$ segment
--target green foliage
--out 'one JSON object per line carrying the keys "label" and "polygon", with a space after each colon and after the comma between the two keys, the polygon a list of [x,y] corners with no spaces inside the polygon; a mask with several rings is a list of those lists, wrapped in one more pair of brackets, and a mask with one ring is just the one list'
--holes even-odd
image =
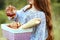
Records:
{"label": "green foliage", "polygon": [[53,2],[51,3],[57,3],[55,2],[60,3],[60,0],[50,0]]}
{"label": "green foliage", "polygon": [[5,11],[0,10],[0,24],[5,23],[7,18],[6,17],[5,13],[3,12]]}
{"label": "green foliage", "polygon": [[0,10],[3,9],[4,9],[5,5],[5,0],[0,0]]}
{"label": "green foliage", "polygon": [[53,10],[52,14],[53,26],[54,36],[54,40],[60,40],[60,35],[59,37],[60,31],[59,33],[60,27],[60,3],[53,3],[52,6],[52,12]]}
{"label": "green foliage", "polygon": [[55,15],[56,17],[59,16],[60,16],[60,3],[53,3],[52,7]]}
{"label": "green foliage", "polygon": [[19,9],[27,4],[27,0],[6,0],[5,4],[6,2],[6,6],[11,5],[15,6],[18,10]]}
{"label": "green foliage", "polygon": [[4,6],[13,5],[14,6],[18,9],[22,7],[27,4],[27,0],[0,0],[0,9],[4,9],[6,7]]}
{"label": "green foliage", "polygon": [[51,0],[52,3],[56,3],[58,0]]}
{"label": "green foliage", "polygon": [[60,0],[57,0],[58,3],[60,3]]}

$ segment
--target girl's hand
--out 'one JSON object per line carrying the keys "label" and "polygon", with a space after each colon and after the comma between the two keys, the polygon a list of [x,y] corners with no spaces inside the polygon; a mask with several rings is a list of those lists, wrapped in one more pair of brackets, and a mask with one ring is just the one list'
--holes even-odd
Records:
{"label": "girl's hand", "polygon": [[9,5],[6,9],[6,15],[10,17],[15,17],[16,13],[16,8],[13,6]]}
{"label": "girl's hand", "polygon": [[18,22],[14,22],[7,25],[7,26],[11,28],[16,29],[20,27],[22,25]]}

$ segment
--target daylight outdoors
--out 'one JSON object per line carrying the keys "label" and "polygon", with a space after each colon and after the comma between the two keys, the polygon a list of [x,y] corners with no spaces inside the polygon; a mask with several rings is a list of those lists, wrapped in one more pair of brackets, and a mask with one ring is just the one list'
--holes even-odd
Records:
{"label": "daylight outdoors", "polygon": [[[10,22],[7,17],[6,15],[5,8],[10,5],[11,5],[15,6],[17,10],[18,10],[25,6],[26,4],[27,6],[27,0],[0,0],[0,40],[5,40],[7,39],[2,36],[1,24],[5,24]],[[51,0],[51,5],[52,11],[51,9],[52,13],[52,19],[53,23],[52,21],[53,27],[54,39],[55,40],[60,40],[60,0]]]}

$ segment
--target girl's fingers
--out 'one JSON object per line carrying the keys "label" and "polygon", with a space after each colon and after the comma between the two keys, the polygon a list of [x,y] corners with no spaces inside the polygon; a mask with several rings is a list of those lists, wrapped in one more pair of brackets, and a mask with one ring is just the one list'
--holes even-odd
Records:
{"label": "girl's fingers", "polygon": [[10,25],[6,25],[11,28],[16,29],[20,27],[21,26],[20,23],[16,22],[14,22],[12,23],[8,24]]}

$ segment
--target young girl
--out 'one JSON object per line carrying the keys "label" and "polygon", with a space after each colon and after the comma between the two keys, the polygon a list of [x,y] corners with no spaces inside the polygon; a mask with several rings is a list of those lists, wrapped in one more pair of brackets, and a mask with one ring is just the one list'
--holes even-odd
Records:
{"label": "young girl", "polygon": [[41,20],[39,25],[31,27],[33,28],[32,36],[31,34],[30,40],[53,40],[52,33],[52,28],[51,17],[50,4],[50,0],[28,0],[28,1],[30,5],[25,6],[25,7],[20,10],[15,11],[17,10],[12,10],[15,12],[12,12],[8,9],[11,9],[8,7],[11,7],[15,9],[13,6],[11,6],[7,7],[6,12],[8,14],[13,14],[11,15],[15,14],[15,15],[10,17],[12,20],[20,22],[23,24],[27,23],[29,20],[36,18],[40,18]]}

